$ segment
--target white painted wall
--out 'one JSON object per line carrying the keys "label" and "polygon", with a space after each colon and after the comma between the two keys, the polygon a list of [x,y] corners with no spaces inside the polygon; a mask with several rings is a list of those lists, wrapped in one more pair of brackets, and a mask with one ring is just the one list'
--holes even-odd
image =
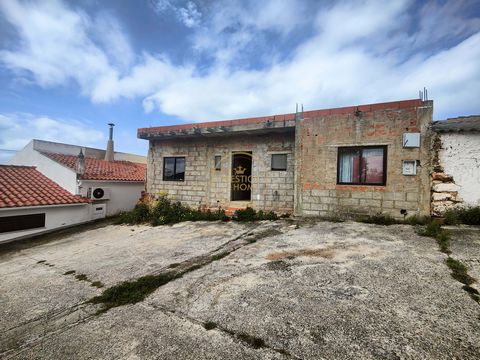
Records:
{"label": "white painted wall", "polygon": [[17,165],[34,166],[43,174],[52,180],[71,193],[76,195],[76,175],[73,170],[50,159],[34,149],[35,140],[33,140],[15,155],[9,162],[10,165]]}
{"label": "white painted wall", "polygon": [[107,206],[106,216],[114,215],[122,211],[128,211],[134,208],[135,205],[141,197],[141,193],[144,189],[144,182],[123,182],[101,181],[82,180],[80,191],[81,195],[87,196],[88,188],[96,188],[98,187],[110,189],[110,200],[98,201],[94,203],[105,203]]}
{"label": "white painted wall", "polygon": [[453,176],[454,181],[459,187],[458,192],[465,205],[480,205],[480,133],[476,132],[468,132],[452,133],[440,133],[442,145],[442,148],[439,153],[441,165],[444,167],[444,172],[449,175]]}
{"label": "white painted wall", "polygon": [[46,232],[53,230],[86,222],[91,220],[92,205],[88,204],[83,204],[79,205],[63,205],[42,207],[40,206],[24,208],[12,208],[0,210],[0,217],[33,214],[44,213],[46,214],[45,227],[41,228],[4,233],[0,233],[0,243]]}

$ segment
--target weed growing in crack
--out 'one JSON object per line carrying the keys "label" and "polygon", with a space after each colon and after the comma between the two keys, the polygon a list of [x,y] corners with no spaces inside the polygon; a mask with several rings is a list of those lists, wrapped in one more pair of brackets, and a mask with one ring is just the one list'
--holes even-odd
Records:
{"label": "weed growing in crack", "polygon": [[255,349],[259,349],[265,347],[266,347],[266,345],[263,339],[255,337],[251,335],[243,333],[241,333],[236,335],[238,339],[247,344]]}
{"label": "weed growing in crack", "polygon": [[474,283],[475,279],[468,275],[467,271],[467,267],[461,262],[450,257],[449,256],[446,260],[446,262],[447,266],[452,270],[451,274],[453,278],[462,283],[466,285],[470,285]]}
{"label": "weed growing in crack", "polygon": [[76,273],[75,272],[75,270],[68,270],[70,271],[66,271],[63,275],[68,275]]}
{"label": "weed growing in crack", "polygon": [[95,287],[100,288],[104,287],[103,283],[100,281],[93,281],[91,284],[91,286]]}
{"label": "weed growing in crack", "polygon": [[210,330],[217,328],[217,324],[213,322],[209,322],[211,321],[204,323],[203,326],[207,331]]}
{"label": "weed growing in crack", "polygon": [[229,255],[230,252],[226,251],[227,252],[222,252],[211,256],[211,260],[213,261],[217,261]]}
{"label": "weed growing in crack", "polygon": [[95,304],[103,304],[103,312],[111,308],[124,305],[137,303],[145,299],[145,297],[152,293],[159,287],[167,283],[178,276],[176,276],[170,272],[169,272],[158,275],[149,275],[141,277],[133,281],[127,281],[104,290],[102,294],[91,299],[87,302]]}
{"label": "weed growing in crack", "polygon": [[451,239],[450,233],[446,230],[442,228],[440,223],[436,221],[432,221],[427,225],[425,229],[418,232],[419,235],[424,236],[435,238],[438,244],[441,251],[446,254],[451,254],[450,248],[450,237]]}
{"label": "weed growing in crack", "polygon": [[46,260],[39,260],[41,261],[37,261],[37,265],[38,264],[46,263]]}
{"label": "weed growing in crack", "polygon": [[89,281],[89,280],[86,274],[79,274],[75,276],[76,279],[80,281]]}

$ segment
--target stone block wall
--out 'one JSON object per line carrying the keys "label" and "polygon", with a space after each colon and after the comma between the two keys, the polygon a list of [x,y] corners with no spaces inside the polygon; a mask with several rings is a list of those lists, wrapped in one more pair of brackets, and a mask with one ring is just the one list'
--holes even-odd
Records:
{"label": "stone block wall", "polygon": [[[337,214],[350,214],[354,215],[384,213],[402,219],[401,209],[406,210],[409,215],[417,214],[426,215],[430,214],[430,181],[429,174],[431,163],[429,148],[431,135],[429,129],[432,118],[432,109],[433,105],[431,101],[411,100],[388,104],[382,104],[365,106],[304,113],[296,128],[296,192],[295,211],[296,215],[319,216],[327,216]],[[337,185],[337,168],[338,148],[348,146],[372,146],[375,145],[387,145],[387,177],[385,186],[353,185]],[[421,144],[419,148],[403,148],[403,134],[407,132],[421,132]],[[417,175],[407,176],[402,174],[402,160],[418,160]]]}
{"label": "stone block wall", "polygon": [[[293,131],[288,133],[263,135],[229,135],[218,137],[208,137],[155,141],[151,141],[148,158],[147,177],[147,191],[154,196],[164,192],[172,199],[193,207],[205,206],[211,208],[222,207],[222,208],[250,206],[257,209],[272,210],[280,213],[293,211],[294,197],[294,170],[295,158],[294,149],[295,137]],[[236,151],[252,151],[252,166],[251,201],[243,202],[230,201],[230,190],[232,155]],[[182,156],[186,158],[185,181],[163,181],[163,157]],[[271,171],[271,154],[287,154],[287,171]],[[221,170],[215,170],[215,156],[221,156]]]}

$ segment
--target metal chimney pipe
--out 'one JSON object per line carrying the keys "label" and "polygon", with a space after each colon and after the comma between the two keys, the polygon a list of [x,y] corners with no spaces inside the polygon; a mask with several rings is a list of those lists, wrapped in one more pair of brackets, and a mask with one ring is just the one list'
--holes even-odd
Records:
{"label": "metal chimney pipe", "polygon": [[107,143],[107,147],[105,155],[105,160],[108,161],[114,161],[114,151],[113,132],[113,127],[116,125],[113,123],[109,123],[109,139]]}

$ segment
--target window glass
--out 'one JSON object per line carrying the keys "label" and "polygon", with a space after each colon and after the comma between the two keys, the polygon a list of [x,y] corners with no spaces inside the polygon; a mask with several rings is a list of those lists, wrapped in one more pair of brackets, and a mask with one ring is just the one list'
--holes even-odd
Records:
{"label": "window glass", "polygon": [[185,158],[183,157],[177,157],[179,158],[175,158],[176,162],[175,167],[175,180],[182,181],[184,180],[185,174]]}
{"label": "window glass", "polygon": [[381,147],[366,147],[344,148],[339,148],[338,153],[338,174],[337,178],[339,184],[356,184],[379,185],[384,185],[386,180],[385,165],[386,146]]}
{"label": "window glass", "polygon": [[169,157],[168,158],[164,158],[164,168],[163,175],[164,180],[174,180],[174,174],[175,162],[175,158]]}
{"label": "window glass", "polygon": [[370,184],[382,184],[383,182],[384,174],[383,163],[384,165],[383,149],[363,149],[363,166],[362,170],[364,174],[363,177],[365,183]]}
{"label": "window glass", "polygon": [[287,170],[287,154],[274,154],[272,155],[271,164],[271,170],[278,170],[283,171]]}
{"label": "window glass", "polygon": [[360,150],[350,149],[348,150],[344,150],[339,154],[340,158],[339,165],[339,183],[360,183]]}
{"label": "window glass", "polygon": [[214,162],[215,166],[215,170],[221,170],[221,156],[215,156]]}
{"label": "window glass", "polygon": [[184,181],[185,175],[185,157],[164,157],[163,178],[164,181]]}

